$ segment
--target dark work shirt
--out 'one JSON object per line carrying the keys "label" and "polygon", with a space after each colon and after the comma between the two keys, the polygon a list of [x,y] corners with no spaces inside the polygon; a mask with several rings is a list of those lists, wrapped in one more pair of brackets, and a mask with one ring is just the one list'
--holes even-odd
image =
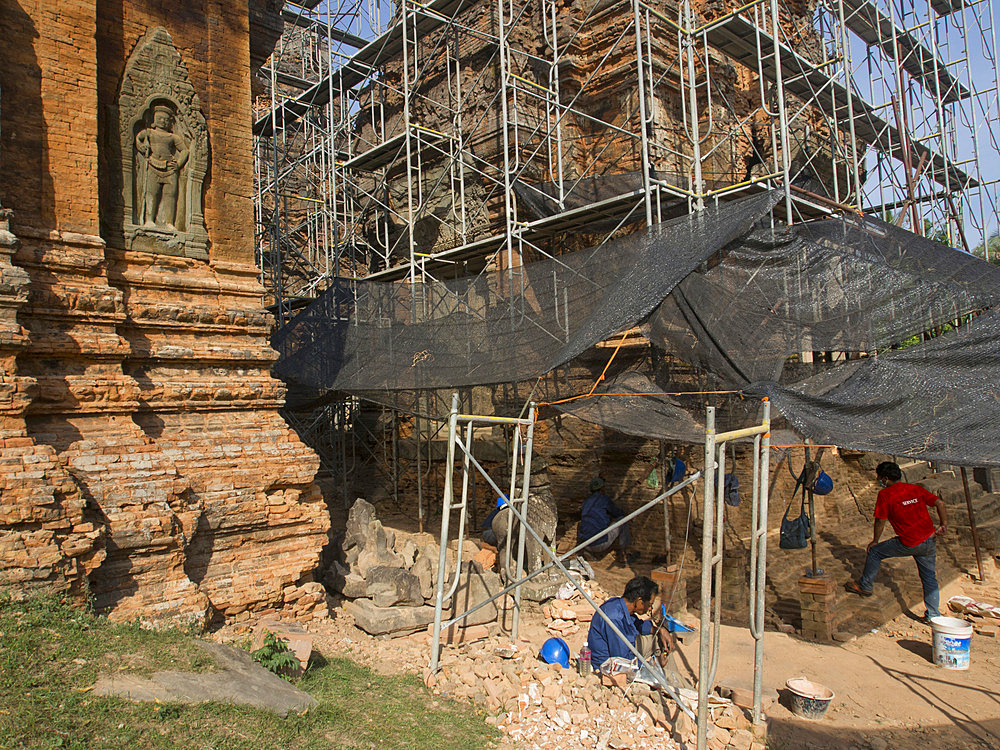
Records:
{"label": "dark work shirt", "polygon": [[[597,670],[604,661],[611,657],[635,658],[624,642],[615,634],[601,616],[596,614],[591,621],[588,637],[588,645],[591,651],[591,664]],[[634,647],[636,638],[639,634],[648,635],[652,632],[652,624],[628,612],[625,600],[621,596],[607,600],[600,608],[614,623],[617,627],[629,640]]]}
{"label": "dark work shirt", "polygon": [[[592,536],[604,530],[616,520],[622,518],[624,514],[607,495],[597,492],[588,497],[583,503],[581,509],[581,517],[578,529],[578,542],[584,542]],[[595,540],[594,544],[602,543],[607,540],[605,536]]]}

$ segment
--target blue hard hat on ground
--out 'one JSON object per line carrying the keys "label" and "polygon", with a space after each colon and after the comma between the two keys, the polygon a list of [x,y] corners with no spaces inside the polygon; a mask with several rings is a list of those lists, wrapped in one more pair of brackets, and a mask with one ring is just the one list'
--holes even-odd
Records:
{"label": "blue hard hat on ground", "polygon": [[832,491],[833,487],[833,481],[831,477],[821,470],[818,474],[814,484],[813,491],[815,494],[826,495]]}
{"label": "blue hard hat on ground", "polygon": [[563,639],[558,637],[553,637],[545,641],[541,648],[540,653],[541,658],[548,664],[558,663],[565,668],[569,669],[569,647]]}

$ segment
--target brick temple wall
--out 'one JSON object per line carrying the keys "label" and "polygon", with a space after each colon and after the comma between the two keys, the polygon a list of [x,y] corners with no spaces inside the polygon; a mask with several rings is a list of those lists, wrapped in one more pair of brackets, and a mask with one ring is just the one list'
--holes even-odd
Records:
{"label": "brick temple wall", "polygon": [[[5,292],[20,309],[2,320],[9,332],[0,341],[4,386],[18,396],[0,404],[4,421],[0,537],[2,574],[6,581],[37,580],[50,587],[92,592],[98,607],[116,617],[197,621],[294,606],[300,616],[325,611],[324,593],[311,577],[330,528],[326,506],[312,479],[319,462],[278,416],[285,388],[268,374],[275,355],[266,342],[272,320],[261,307],[261,290],[254,264],[250,114],[251,38],[255,33],[255,60],[274,36],[276,3],[253,2],[255,25],[251,28],[247,1],[229,0],[79,2],[39,3],[3,15],[2,203],[13,211],[11,271],[0,260]],[[128,250],[107,220],[116,206],[114,150],[107,147],[118,134],[115,111],[126,60],[142,36],[157,26],[166,29],[181,55],[208,126],[211,157],[204,192],[204,214],[210,242],[208,261]]]}

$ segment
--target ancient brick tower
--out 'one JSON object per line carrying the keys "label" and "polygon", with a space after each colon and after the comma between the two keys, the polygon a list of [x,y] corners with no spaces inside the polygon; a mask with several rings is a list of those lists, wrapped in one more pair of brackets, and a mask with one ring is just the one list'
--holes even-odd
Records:
{"label": "ancient brick tower", "polygon": [[324,607],[324,593],[311,576],[329,531],[328,509],[312,480],[319,462],[277,415],[284,389],[268,372],[275,355],[266,343],[271,319],[261,308],[261,291],[254,263],[250,102],[252,66],[261,64],[281,30],[277,0],[7,0],[0,8],[0,205],[0,584],[92,593],[97,607],[117,617],[195,621],[293,605],[299,616]]}

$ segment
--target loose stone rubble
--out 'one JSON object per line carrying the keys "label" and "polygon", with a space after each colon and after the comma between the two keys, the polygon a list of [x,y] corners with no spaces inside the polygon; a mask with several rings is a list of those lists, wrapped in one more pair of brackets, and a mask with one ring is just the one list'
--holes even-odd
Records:
{"label": "loose stone rubble", "polygon": [[[310,622],[316,648],[334,650],[381,671],[421,671],[425,684],[435,694],[468,702],[487,711],[487,721],[505,733],[504,747],[559,749],[564,748],[683,748],[695,745],[695,723],[668,697],[642,683],[605,686],[596,674],[579,675],[576,670],[546,664],[538,658],[538,647],[550,635],[567,637],[574,652],[586,637],[593,611],[581,596],[563,587],[560,596],[542,604],[522,602],[521,639],[515,641],[499,627],[497,606],[476,624],[442,630],[441,668],[433,675],[427,667],[433,618],[432,596],[438,561],[438,548],[429,534],[412,534],[384,529],[370,503],[359,498],[350,511],[338,559],[327,570],[327,578],[345,599],[332,620]],[[721,696],[711,703],[713,725],[709,747],[713,750],[764,750],[764,743],[756,738],[744,710]],[[464,571],[459,593],[465,588],[469,600],[460,600],[462,610],[499,588],[499,579],[482,565],[496,556],[493,550],[466,542],[462,557]],[[609,596],[596,581],[580,579],[582,587],[597,602]],[[508,595],[497,602],[509,626],[512,601]],[[457,552],[453,544],[446,552],[448,571],[453,571]],[[455,603],[449,600],[447,611],[454,612]]]}
{"label": "loose stone rubble", "polygon": [[[403,635],[424,628],[434,620],[434,586],[440,562],[440,549],[430,534],[409,534],[385,529],[376,517],[374,506],[359,497],[350,510],[339,556],[326,571],[326,580],[332,589],[346,599],[345,609],[354,619],[359,628],[372,635]],[[461,554],[461,570],[454,593],[443,601],[443,618],[448,619],[488,599],[501,589],[499,577],[482,563],[496,561],[493,554],[466,539]],[[495,621],[498,613],[497,606],[491,602],[463,621],[466,627]],[[458,561],[457,542],[446,550],[446,569],[449,590]]]}

